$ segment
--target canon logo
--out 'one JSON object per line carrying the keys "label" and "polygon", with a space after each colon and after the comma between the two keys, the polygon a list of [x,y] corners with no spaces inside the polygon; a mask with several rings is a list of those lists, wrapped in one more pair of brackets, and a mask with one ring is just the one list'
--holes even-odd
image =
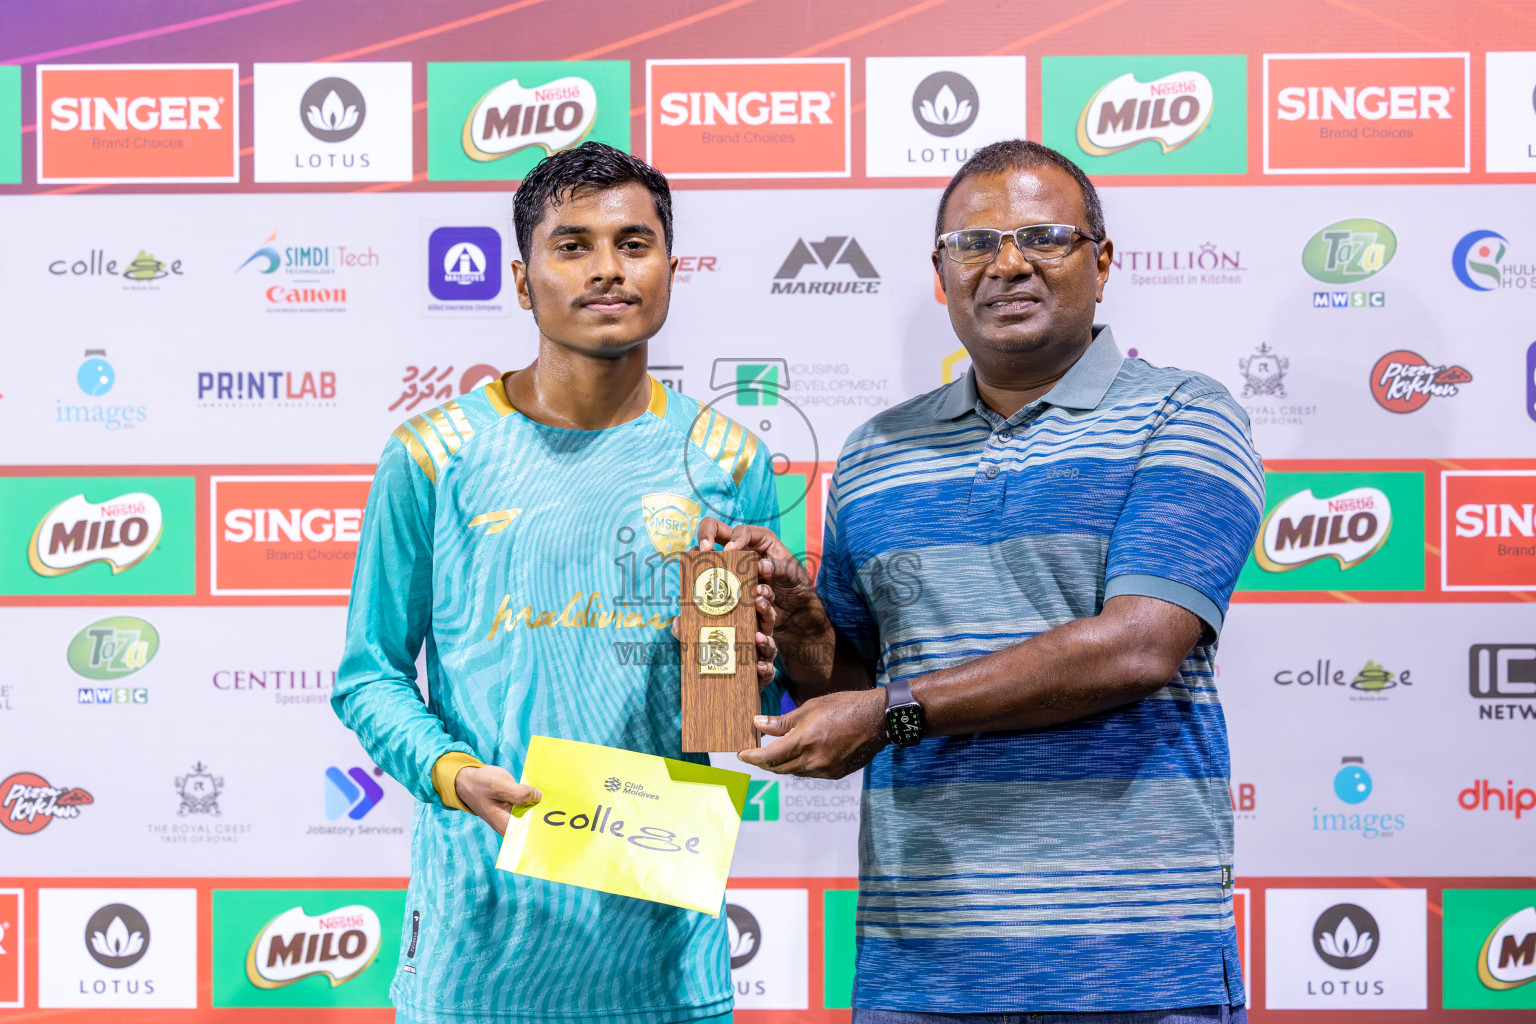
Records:
{"label": "canon logo", "polygon": [[255,542],[264,543],[309,541],[317,543],[331,541],[356,543],[359,539],[363,510],[359,508],[291,508],[286,510],[274,508],[232,508],[224,516],[224,540],[235,543]]}
{"label": "canon logo", "polygon": [[757,125],[768,124],[833,124],[830,113],[833,96],[829,91],[802,91],[696,92],[667,92],[660,99],[660,123],[665,126]]}
{"label": "canon logo", "polygon": [[1282,88],[1277,94],[1278,118],[1283,121],[1314,120],[1381,120],[1450,119],[1454,116],[1448,109],[1451,97],[1449,87],[1434,85],[1413,86],[1394,85],[1363,87],[1347,86],[1342,89],[1327,86],[1293,87]]}
{"label": "canon logo", "polygon": [[1518,506],[1505,503],[1462,504],[1455,511],[1456,526],[1455,531],[1457,537],[1509,537],[1514,536],[1531,537],[1536,536],[1536,504],[1526,503]]}
{"label": "canon logo", "polygon": [[50,128],[57,131],[154,130],[180,130],[221,129],[218,119],[223,100],[208,96],[142,96],[131,99],[121,96],[110,99],[105,97],[58,97],[50,105]]}

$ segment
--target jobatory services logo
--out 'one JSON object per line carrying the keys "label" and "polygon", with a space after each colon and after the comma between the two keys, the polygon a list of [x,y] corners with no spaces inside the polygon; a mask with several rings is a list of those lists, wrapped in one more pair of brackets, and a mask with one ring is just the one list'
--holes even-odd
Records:
{"label": "jobatory services logo", "polygon": [[196,372],[196,401],[199,408],[222,409],[253,408],[302,408],[335,407],[337,403],[337,373],[333,370],[201,370]]}
{"label": "jobatory services logo", "polygon": [[89,791],[76,787],[55,787],[39,774],[23,771],[12,774],[0,783],[0,824],[13,834],[28,835],[37,833],[57,819],[69,821],[79,818],[84,807],[95,802]]}
{"label": "jobatory services logo", "polygon": [[[1368,219],[1350,219],[1331,224],[1315,233],[1304,246],[1301,254],[1302,264],[1307,273],[1316,280],[1331,284],[1352,284],[1365,281],[1383,270],[1397,253],[1397,238],[1391,228],[1382,222]],[[1383,291],[1351,291],[1334,290],[1313,292],[1311,307],[1329,309],[1362,308],[1384,308],[1386,296]]]}
{"label": "jobatory services logo", "polygon": [[1451,1009],[1536,1009],[1536,937],[1536,889],[1496,889],[1476,890],[1446,889],[1443,894],[1443,951],[1442,955],[1443,1005]]}
{"label": "jobatory services logo", "polygon": [[216,596],[345,596],[349,591],[371,476],[309,476],[214,476],[210,478],[211,549],[210,553],[211,593]]}
{"label": "jobatory services logo", "polygon": [[978,148],[1001,139],[1027,137],[1027,58],[1010,56],[870,57],[865,59],[865,171],[869,177],[950,177]]}
{"label": "jobatory services logo", "polygon": [[1484,89],[1485,107],[1485,169],[1491,173],[1530,172],[1536,169],[1536,52],[1490,52],[1486,54]]}
{"label": "jobatory services logo", "polygon": [[671,178],[806,178],[849,177],[851,172],[850,58],[647,60],[647,160]]}
{"label": "jobatory services logo", "polygon": [[1441,549],[1442,589],[1453,591],[1496,591],[1519,592],[1536,590],[1536,470],[1446,470],[1441,473]]}
{"label": "jobatory services logo", "polygon": [[1427,938],[1426,934],[1427,894],[1424,889],[1315,889],[1269,888],[1265,901],[1266,1009],[1323,1009],[1334,1010],[1423,1009],[1427,1006]]}
{"label": "jobatory services logo", "polygon": [[1268,174],[1313,174],[1469,172],[1470,168],[1470,65],[1467,53],[1400,53],[1392,54],[1264,54],[1264,172]]}
{"label": "jobatory services logo", "polygon": [[89,349],[84,351],[84,360],[74,373],[74,381],[80,393],[87,397],[84,401],[71,396],[68,401],[62,397],[56,399],[56,423],[93,425],[109,432],[130,429],[148,418],[147,405],[125,405],[115,401],[96,401],[111,392],[117,381],[117,374],[113,365],[107,361],[105,349]]}
{"label": "jobatory services logo", "polygon": [[409,181],[412,177],[413,139],[412,81],[411,62],[349,63],[258,63],[254,64],[255,124],[254,178],[259,182]]}
{"label": "jobatory services logo", "polygon": [[38,65],[37,70],[37,179],[40,184],[87,183],[227,183],[239,181],[238,64],[126,64],[122,65]]}
{"label": "jobatory services logo", "polygon": [[[833,294],[876,294],[881,282],[879,274],[854,236],[832,235],[818,241],[798,237],[771,282],[770,293],[778,295]],[[800,275],[808,270],[805,279]]]}
{"label": "jobatory services logo", "polygon": [[1452,269],[1457,279],[1464,287],[1477,292],[1510,291],[1523,291],[1536,289],[1536,264],[1517,263],[1506,259],[1510,253],[1510,242],[1500,233],[1485,229],[1470,231],[1458,241],[1452,252],[1451,261]]}
{"label": "jobatory services logo", "polygon": [[1091,174],[1187,174],[1244,173],[1247,168],[1246,106],[1246,57],[1239,55],[1198,56],[1050,57],[1042,59],[1043,142],[1071,156]]}
{"label": "jobatory services logo", "polygon": [[375,767],[371,773],[366,769],[355,766],[345,771],[335,766],[328,766],[325,772],[325,813],[328,820],[333,821],[345,817],[351,820],[361,820],[384,798],[384,790],[374,779],[375,775],[382,776],[383,770]]}
{"label": "jobatory services logo", "polygon": [[625,61],[535,61],[525,62],[428,63],[428,178],[435,181],[519,180],[544,157],[591,139],[628,151],[630,142],[629,62]]}
{"label": "jobatory services logo", "polygon": [[1418,353],[1408,350],[1395,350],[1380,357],[1374,365],[1369,380],[1371,392],[1378,405],[1392,413],[1410,413],[1419,410],[1433,398],[1449,398],[1458,395],[1461,386],[1473,381],[1472,373],[1463,367],[1452,364],[1431,364]]}
{"label": "jobatory services logo", "polygon": [[38,890],[39,1007],[46,1008],[133,1009],[191,1009],[197,1007],[197,892],[193,889],[42,889]]}
{"label": "jobatory services logo", "polygon": [[1478,716],[1480,720],[1519,721],[1536,721],[1536,642],[1524,644],[1494,643],[1473,644],[1469,649],[1468,685],[1470,695],[1479,701]]}

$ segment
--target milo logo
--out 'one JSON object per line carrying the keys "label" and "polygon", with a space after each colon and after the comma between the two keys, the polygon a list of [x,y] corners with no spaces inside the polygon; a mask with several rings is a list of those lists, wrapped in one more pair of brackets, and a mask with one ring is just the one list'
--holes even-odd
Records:
{"label": "milo logo", "polygon": [[1215,91],[1209,79],[1198,71],[1183,71],[1148,82],[1139,81],[1133,73],[1122,74],[1095,92],[1083,109],[1077,125],[1077,141],[1083,151],[1095,156],[1105,156],[1147,141],[1157,141],[1164,153],[1185,145],[1197,136],[1210,121]]}
{"label": "milo logo", "polygon": [[1275,506],[1264,520],[1255,550],[1255,559],[1262,568],[1270,572],[1286,572],[1325,558],[1336,559],[1341,569],[1347,569],[1367,559],[1385,544],[1392,525],[1391,505],[1386,494],[1375,487],[1358,487],[1329,498],[1318,498],[1310,488],[1288,497]]}
{"label": "milo logo", "polygon": [[568,76],[531,88],[524,87],[514,78],[491,89],[474,105],[464,123],[462,134],[463,154],[478,162],[498,160],[536,145],[551,153],[575,146],[591,131],[597,115],[597,92],[585,77]]}

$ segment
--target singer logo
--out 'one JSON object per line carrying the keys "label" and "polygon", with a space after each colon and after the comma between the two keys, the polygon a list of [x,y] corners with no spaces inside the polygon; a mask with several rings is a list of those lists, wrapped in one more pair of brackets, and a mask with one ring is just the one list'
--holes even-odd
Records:
{"label": "singer logo", "polygon": [[597,92],[592,84],[580,76],[569,76],[527,89],[515,78],[491,89],[471,110],[463,125],[462,142],[465,155],[478,162],[497,160],[533,146],[541,147],[547,154],[572,147],[582,141],[591,130],[597,116]]}
{"label": "singer logo", "polygon": [[1090,99],[1080,115],[1077,131],[1078,144],[1086,152],[1096,156],[1106,156],[1145,141],[1157,141],[1164,153],[1179,148],[1194,139],[1209,123],[1215,93],[1210,80],[1198,71],[1184,71],[1147,82],[1138,81],[1134,74],[1126,73],[1106,84]]}
{"label": "singer logo", "polygon": [[370,476],[217,476],[210,478],[210,508],[212,524],[211,594],[221,596],[343,596],[348,595]]}
{"label": "singer logo", "polygon": [[1536,591],[1536,470],[1447,470],[1441,474],[1442,504],[1442,534],[1441,541],[1442,589],[1450,591]]}
{"label": "singer logo", "polygon": [[115,575],[135,566],[153,551],[162,534],[163,518],[160,503],[150,493],[132,492],[101,503],[88,502],[83,494],[76,494],[50,509],[34,530],[28,549],[29,563],[37,574],[52,577],[60,576],[96,562],[107,562]]}
{"label": "singer logo", "polygon": [[843,57],[798,60],[714,61],[654,60],[647,62],[647,159],[673,178],[761,178],[846,177],[850,175],[849,59]]}
{"label": "singer logo", "polygon": [[37,70],[37,151],[39,183],[238,182],[238,66],[234,64],[199,65],[40,65]]}
{"label": "singer logo", "polygon": [[1470,171],[1469,57],[1466,53],[1406,54],[1285,54],[1264,56],[1264,172],[1273,174],[1398,173],[1461,172]]}
{"label": "singer logo", "polygon": [[1255,553],[1259,566],[1271,572],[1286,572],[1325,558],[1336,559],[1341,569],[1349,569],[1373,555],[1386,541],[1392,525],[1391,505],[1386,494],[1375,487],[1358,487],[1326,499],[1316,497],[1311,488],[1292,495],[1277,505],[1264,520]]}
{"label": "singer logo", "polygon": [[312,975],[326,975],[333,988],[354,979],[372,964],[380,949],[381,926],[378,914],[368,905],[352,904],[322,915],[307,915],[300,906],[292,907],[269,921],[259,932],[249,948],[246,959],[246,975],[250,983],[262,989],[282,988]]}

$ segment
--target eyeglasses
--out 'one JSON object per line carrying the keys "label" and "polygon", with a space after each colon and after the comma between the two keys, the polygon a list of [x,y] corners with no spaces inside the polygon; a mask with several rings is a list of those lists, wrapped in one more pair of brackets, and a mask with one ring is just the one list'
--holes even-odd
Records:
{"label": "eyeglasses", "polygon": [[1047,261],[1060,259],[1069,252],[1078,235],[1096,244],[1104,241],[1070,225],[1060,224],[1040,224],[1020,227],[1010,232],[989,228],[964,229],[939,236],[935,246],[946,253],[949,259],[962,264],[983,264],[993,261],[1001,250],[1003,238],[1011,236],[1024,257],[1031,261]]}

